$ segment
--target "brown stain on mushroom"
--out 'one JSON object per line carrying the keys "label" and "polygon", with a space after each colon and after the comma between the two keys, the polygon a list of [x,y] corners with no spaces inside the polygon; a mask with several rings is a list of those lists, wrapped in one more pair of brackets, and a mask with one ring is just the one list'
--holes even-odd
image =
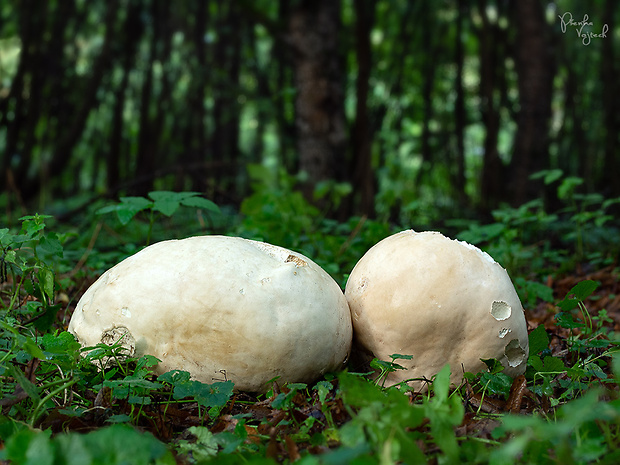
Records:
{"label": "brown stain on mushroom", "polygon": [[289,254],[285,261],[285,263],[293,262],[298,267],[303,267],[308,266],[306,262],[300,258],[292,254]]}

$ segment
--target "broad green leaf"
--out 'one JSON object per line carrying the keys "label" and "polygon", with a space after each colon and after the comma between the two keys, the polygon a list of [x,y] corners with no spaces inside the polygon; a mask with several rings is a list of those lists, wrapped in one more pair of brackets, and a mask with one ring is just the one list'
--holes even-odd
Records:
{"label": "broad green leaf", "polygon": [[122,225],[128,224],[135,215],[139,212],[146,209],[153,208],[153,203],[149,200],[143,197],[137,197],[133,196],[131,197],[121,197],[121,202],[118,204],[107,206],[100,209],[95,212],[99,215],[112,212],[116,212],[119,219]]}
{"label": "broad green leaf", "polygon": [[6,455],[10,462],[22,465],[52,465],[54,462],[54,453],[51,438],[50,440],[51,431],[41,432],[36,432],[32,430],[25,429],[18,432],[9,438],[6,444]]}
{"label": "broad green leaf", "polygon": [[553,302],[553,288],[539,282],[527,280],[521,277],[518,277],[514,280],[519,290],[525,292],[527,299],[527,304],[531,306],[535,306],[538,298],[546,302]]}
{"label": "broad green leaf", "polygon": [[54,275],[53,271],[47,268],[42,268],[38,270],[37,276],[41,290],[46,297],[48,302],[52,301],[54,297]]}
{"label": "broad green leaf", "polygon": [[160,212],[166,216],[172,216],[176,211],[180,205],[180,200],[183,196],[179,193],[168,191],[154,191],[149,193],[149,197],[154,201],[153,205],[153,209]]}
{"label": "broad green leaf", "polygon": [[211,384],[198,383],[196,386],[196,392],[194,397],[199,404],[207,408],[216,407],[224,407],[232,395],[234,386],[232,381],[226,381],[224,382],[218,382]]}
{"label": "broad green leaf", "polygon": [[495,395],[501,395],[508,396],[513,380],[507,375],[503,373],[499,372],[500,373],[483,373],[480,379],[482,383],[486,388],[490,392]]}
{"label": "broad green leaf", "polygon": [[588,297],[596,290],[599,285],[599,283],[595,281],[591,280],[585,280],[580,282],[576,285],[569,291],[569,295],[573,295],[577,300],[584,301]]}
{"label": "broad green leaf", "polygon": [[556,305],[564,312],[568,312],[575,308],[577,308],[580,301],[578,299],[567,297],[566,297]]}
{"label": "broad green leaf", "polygon": [[424,412],[430,421],[431,431],[434,440],[446,455],[448,462],[455,463],[458,457],[459,449],[454,429],[454,427],[461,423],[464,415],[464,407],[461,399],[456,392],[449,396],[450,380],[450,366],[446,364],[436,376],[433,382],[432,389],[435,395],[429,399],[424,399]]}
{"label": "broad green leaf", "polygon": [[451,375],[450,367],[447,363],[440,371],[436,376],[433,382],[432,387],[433,391],[435,394],[435,399],[440,402],[445,401],[448,396],[450,385],[450,373]]}
{"label": "broad green leaf", "polygon": [[3,247],[10,245],[12,243],[12,239],[13,235],[11,234],[10,233],[8,228],[0,228],[0,246]]}
{"label": "broad green leaf", "polygon": [[566,371],[567,367],[565,366],[563,361],[559,358],[551,356],[547,356],[543,359],[537,355],[533,355],[529,361],[530,365],[539,373],[557,373]]}
{"label": "broad green leaf", "polygon": [[481,360],[487,367],[490,373],[495,374],[493,373],[498,373],[504,370],[504,366],[496,359],[481,359]]}
{"label": "broad green leaf", "polygon": [[561,183],[557,190],[558,197],[563,200],[569,199],[573,193],[576,187],[584,183],[584,179],[577,177],[569,176],[564,179]]}
{"label": "broad green leaf", "polygon": [[161,360],[154,356],[148,354],[143,356],[138,359],[137,364],[136,370],[150,371],[152,370],[148,370],[148,368],[153,367],[158,364]]}
{"label": "broad green leaf", "polygon": [[182,454],[191,454],[191,457],[198,462],[205,461],[217,454],[218,450],[218,443],[213,434],[208,428],[201,426],[192,426],[186,431],[196,437],[195,443],[184,440],[179,441],[178,446],[178,451]]}
{"label": "broad green leaf", "polygon": [[45,334],[41,340],[41,344],[46,352],[50,352],[56,354],[63,354],[69,352],[79,351],[81,346],[79,342],[77,342],[74,335],[66,331],[64,331],[56,335],[49,333]]}
{"label": "broad green leaf", "polygon": [[181,204],[188,207],[192,207],[199,208],[211,211],[216,213],[220,213],[220,208],[212,201],[202,197],[190,197],[182,200]]}
{"label": "broad green leaf", "polygon": [[72,434],[60,434],[55,437],[55,440],[58,445],[58,453],[64,460],[63,464],[68,465],[89,465],[95,463],[95,459],[85,443],[82,435]]}
{"label": "broad green leaf", "polygon": [[577,328],[581,328],[585,326],[583,322],[579,321],[575,321],[573,317],[570,313],[564,312],[560,312],[555,317],[557,325],[564,328],[571,329]]}
{"label": "broad green leaf", "polygon": [[189,381],[191,377],[190,373],[186,371],[177,370],[173,370],[162,374],[157,377],[158,381],[162,382],[166,382],[173,385],[185,383]]}
{"label": "broad green leaf", "polygon": [[59,257],[63,258],[63,247],[60,242],[57,235],[51,232],[46,235],[41,237],[37,249],[45,254]]}
{"label": "broad green leaf", "polygon": [[538,354],[549,347],[549,338],[545,329],[544,325],[541,324],[531,332],[528,337],[529,341],[529,353],[532,355]]}
{"label": "broad green leaf", "polygon": [[321,380],[315,385],[313,389],[318,391],[319,401],[323,404],[326,400],[327,396],[333,387],[333,386],[330,382],[323,380]]}
{"label": "broad green leaf", "polygon": [[49,330],[53,324],[56,319],[57,313],[62,308],[62,304],[49,305],[49,304],[44,307],[43,312],[39,315],[37,315],[37,319],[33,323],[36,329],[40,330],[42,332]]}
{"label": "broad green leaf", "polygon": [[390,373],[400,369],[404,370],[404,367],[394,362],[390,362],[377,359],[373,359],[370,364],[371,368],[381,371],[386,371],[384,372]]}
{"label": "broad green leaf", "polygon": [[561,169],[554,169],[548,171],[545,176],[544,179],[545,184],[548,185],[554,182],[562,177],[564,173]]}
{"label": "broad green leaf", "polygon": [[385,403],[387,394],[374,384],[366,379],[347,372],[341,372],[338,376],[340,383],[340,388],[342,392],[345,403],[354,407],[362,407],[373,402]]}
{"label": "broad green leaf", "polygon": [[[148,433],[140,433],[127,424],[117,424],[109,427],[101,428],[82,437],[86,447],[96,459],[93,465],[114,464],[149,464],[162,459],[170,455],[165,445]],[[164,463],[175,463],[169,459]]]}

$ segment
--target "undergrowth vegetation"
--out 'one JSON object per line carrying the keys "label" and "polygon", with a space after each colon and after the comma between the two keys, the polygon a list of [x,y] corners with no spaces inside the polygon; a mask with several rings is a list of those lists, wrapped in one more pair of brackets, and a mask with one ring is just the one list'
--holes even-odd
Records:
{"label": "undergrowth vegetation", "polygon": [[[339,223],[294,191],[295,179],[285,175],[271,183],[260,182],[260,167],[255,167],[255,192],[242,204],[240,216],[193,193],[151,192],[148,197],[125,197],[112,204],[94,204],[74,228],[45,215],[23,216],[15,227],[0,229],[0,460],[23,464],[220,463],[382,464],[401,463],[620,463],[620,384],[618,268],[618,221],[608,212],[620,200],[577,194],[578,178],[563,178],[556,172],[540,173],[548,184],[556,183],[563,209],[547,214],[542,201],[496,211],[493,224],[464,221],[444,222],[444,232],[482,247],[509,270],[521,298],[529,323],[530,353],[525,374],[512,380],[496,360],[485,360],[488,371],[467,374],[461,386],[450,386],[450,367],[443,367],[424,394],[406,386],[384,386],[384,374],[401,368],[397,361],[412,355],[395,353],[390,360],[374,360],[371,365],[378,377],[352,367],[308,385],[302,383],[279,385],[275,379],[271,390],[262,396],[234,392],[230,380],[203,385],[181,370],[154,375],[155,357],[126,358],[119,344],[82,348],[65,329],[79,297],[104,270],[153,241],[199,234],[232,234],[266,241],[302,252],[320,264],[343,286],[356,261],[375,243],[404,226],[425,229],[425,224],[389,225],[384,221],[357,217]],[[348,186],[325,183],[316,193],[328,205],[338,205]]]}

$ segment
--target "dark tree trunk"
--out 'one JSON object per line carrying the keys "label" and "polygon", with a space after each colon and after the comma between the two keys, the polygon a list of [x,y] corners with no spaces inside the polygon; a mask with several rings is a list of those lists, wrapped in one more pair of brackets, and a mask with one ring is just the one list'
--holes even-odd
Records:
{"label": "dark tree trunk", "polygon": [[[601,73],[603,88],[603,96],[605,137],[604,154],[601,181],[604,193],[609,197],[620,197],[620,183],[617,177],[620,172],[620,158],[618,148],[620,144],[620,116],[617,110],[617,99],[610,97],[619,95],[620,87],[618,83],[616,66],[617,62],[614,56],[614,38],[611,32],[609,37],[602,40],[602,68]],[[615,31],[614,7],[618,4],[612,0],[606,0],[604,17],[608,27],[608,31]]]}
{"label": "dark tree trunk", "polygon": [[[359,197],[359,207],[356,212],[372,217],[375,213],[374,204],[374,199],[376,191],[376,182],[372,165],[372,132],[369,120],[367,104],[371,66],[371,50],[370,35],[373,24],[376,4],[375,0],[354,0],[354,7],[357,15],[355,28],[356,38],[356,52],[358,67],[356,86],[356,108],[355,121],[353,129],[353,183],[354,191]],[[348,216],[353,212],[347,212]]]}
{"label": "dark tree trunk", "polygon": [[129,75],[134,64],[136,48],[143,31],[142,23],[140,19],[141,5],[137,2],[133,2],[129,8],[127,17],[123,30],[124,46],[122,50],[122,77],[119,85],[114,92],[114,104],[113,108],[111,130],[108,153],[105,161],[106,167],[106,186],[109,194],[117,191],[120,186],[121,178],[121,164],[123,148],[123,135],[124,121],[123,116],[125,105],[126,93],[129,80]]}
{"label": "dark tree trunk", "polygon": [[466,204],[465,181],[465,159],[464,136],[466,124],[465,101],[464,95],[463,80],[464,50],[462,34],[463,26],[463,21],[467,14],[467,7],[464,0],[458,0],[458,10],[456,24],[455,58],[456,68],[455,86],[456,90],[455,109],[455,127],[456,149],[456,171],[454,175],[454,185],[457,195],[458,203],[462,206]]}
{"label": "dark tree trunk", "polygon": [[[282,165],[288,172],[293,173],[299,171],[299,161],[296,150],[290,150],[294,146],[294,142],[296,137],[295,122],[287,116],[290,112],[292,99],[283,91],[293,86],[291,55],[290,50],[284,46],[283,42],[277,42],[274,51],[276,74],[276,95],[281,96],[278,100],[279,104],[276,109],[277,130],[279,134],[281,153],[281,161]],[[290,16],[291,6],[291,0],[279,0],[278,7],[278,22],[284,25]]]}
{"label": "dark tree trunk", "polygon": [[210,173],[215,195],[213,199],[217,201],[230,201],[230,197],[234,194],[234,177],[237,167],[238,153],[239,105],[237,100],[239,79],[240,65],[241,34],[239,33],[241,19],[237,5],[233,2],[229,2],[222,10],[218,19],[218,39],[214,53],[215,62],[219,68],[219,77],[215,79],[216,87],[219,91],[214,97],[213,120],[215,125],[211,138],[211,149],[212,159],[216,161],[218,168]]}
{"label": "dark tree trunk", "polygon": [[[91,72],[78,93],[80,97],[72,108],[66,109],[70,117],[66,122],[68,127],[60,132],[61,136],[54,149],[49,168],[49,176],[58,177],[68,165],[71,159],[73,150],[83,133],[89,114],[98,103],[98,91],[105,75],[111,64],[111,47],[115,34],[115,24],[118,12],[118,0],[106,2],[105,25],[105,32],[101,51],[94,64]],[[67,95],[75,91],[75,87],[66,89]]]}
{"label": "dark tree trunk", "polygon": [[[185,121],[185,135],[184,140],[188,147],[188,156],[189,166],[203,166],[208,163],[209,151],[207,140],[206,110],[205,106],[206,94],[206,88],[209,81],[209,68],[207,64],[208,53],[204,38],[207,33],[207,22],[209,14],[206,1],[195,2],[196,11],[193,19],[194,23],[192,31],[193,43],[196,48],[196,73],[191,85],[192,90],[188,95],[188,105],[190,116],[189,121]],[[206,191],[206,180],[207,174],[204,169],[194,169],[187,167],[181,167],[182,173],[187,169],[193,191]]]}
{"label": "dark tree trunk", "polygon": [[[435,81],[436,61],[436,56],[437,48],[431,34],[426,33],[422,33],[422,48],[425,52],[420,64],[422,68],[423,81],[422,88],[422,99],[423,103],[421,143],[421,153],[425,175],[431,169],[433,158],[433,153],[431,143],[431,129],[430,124],[433,117],[433,94]],[[433,14],[432,10],[424,8],[423,13],[423,17],[428,18],[429,23]]]}
{"label": "dark tree trunk", "polygon": [[299,168],[307,173],[308,180],[303,187],[306,197],[311,199],[315,185],[322,180],[342,178],[338,172],[344,165],[344,158],[347,141],[346,123],[344,114],[343,75],[343,62],[339,49],[339,39],[341,2],[336,0],[301,0],[291,15],[289,26],[289,38],[294,54],[295,79],[297,91],[295,106],[298,136]]}
{"label": "dark tree trunk", "polygon": [[156,135],[152,129],[150,114],[150,107],[153,91],[153,63],[157,39],[153,33],[153,37],[149,45],[150,49],[148,62],[148,66],[144,71],[144,80],[141,91],[138,143],[136,158],[136,164],[131,192],[134,195],[143,195],[152,190],[153,182],[153,173],[155,169],[154,139]]}
{"label": "dark tree trunk", "polygon": [[482,122],[485,128],[484,150],[480,192],[481,196],[481,206],[483,211],[487,212],[494,208],[503,197],[504,193],[504,168],[498,150],[498,139],[500,124],[500,115],[498,105],[495,96],[495,92],[497,85],[497,73],[500,45],[500,37],[497,24],[492,24],[487,16],[486,7],[486,0],[479,0],[478,5],[478,11],[482,19],[482,26],[478,33],[478,38],[480,54],[480,101]]}
{"label": "dark tree trunk", "polygon": [[509,200],[514,206],[543,195],[541,182],[529,180],[530,174],[548,167],[549,151],[549,141],[548,136],[551,107],[553,72],[553,56],[548,26],[544,16],[543,4],[538,0],[522,0],[513,3],[513,17],[517,28],[516,45],[516,64],[520,107],[517,118],[517,130],[510,168],[511,175]]}
{"label": "dark tree trunk", "polygon": [[[46,25],[46,20],[49,15],[47,2],[43,8],[37,8],[36,2],[27,0],[19,3],[17,10],[19,15],[18,23],[20,37],[22,41],[22,51],[17,71],[13,79],[9,95],[1,101],[0,122],[7,130],[5,152],[2,166],[3,172],[3,177],[7,187],[23,207],[23,202],[28,200],[31,196],[31,192],[24,192],[25,188],[24,183],[28,180],[27,175],[32,160],[32,148],[35,142],[34,132],[41,103],[40,94],[43,76],[37,69],[44,60],[45,52],[43,48]],[[28,98],[25,97],[27,88],[31,89]]]}

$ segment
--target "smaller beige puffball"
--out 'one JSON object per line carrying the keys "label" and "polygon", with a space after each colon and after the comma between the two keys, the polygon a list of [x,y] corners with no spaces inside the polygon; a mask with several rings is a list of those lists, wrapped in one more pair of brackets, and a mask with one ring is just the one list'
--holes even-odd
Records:
{"label": "smaller beige puffball", "polygon": [[450,364],[452,384],[459,384],[465,371],[475,373],[487,369],[481,359],[497,359],[505,368],[504,372],[513,378],[525,371],[528,354],[528,336],[524,312],[514,287],[506,271],[486,253],[468,243],[450,239],[437,232],[416,232],[409,230],[392,235],[373,246],[356,264],[346,284],[345,294],[350,306],[356,343],[370,356],[390,362],[392,354],[411,355],[411,360],[400,359],[395,362],[407,369],[390,373],[386,383],[390,385],[413,379],[409,384],[416,389],[425,389],[427,384],[419,379],[432,379],[446,364]]}
{"label": "smaller beige puffball", "polygon": [[93,346],[101,342],[111,344],[119,340],[131,355],[151,354],[161,360],[156,369],[157,374],[176,369],[190,372],[193,378],[208,384],[226,379],[234,382],[236,390],[263,392],[270,387],[268,381],[279,376],[278,382],[311,382],[327,372],[341,369],[348,358],[352,336],[350,314],[346,300],[338,284],[321,268],[305,256],[277,246],[236,237],[218,236],[202,236],[157,243],[146,248],[105,272],[86,292],[79,301],[68,328],[83,346]]}

